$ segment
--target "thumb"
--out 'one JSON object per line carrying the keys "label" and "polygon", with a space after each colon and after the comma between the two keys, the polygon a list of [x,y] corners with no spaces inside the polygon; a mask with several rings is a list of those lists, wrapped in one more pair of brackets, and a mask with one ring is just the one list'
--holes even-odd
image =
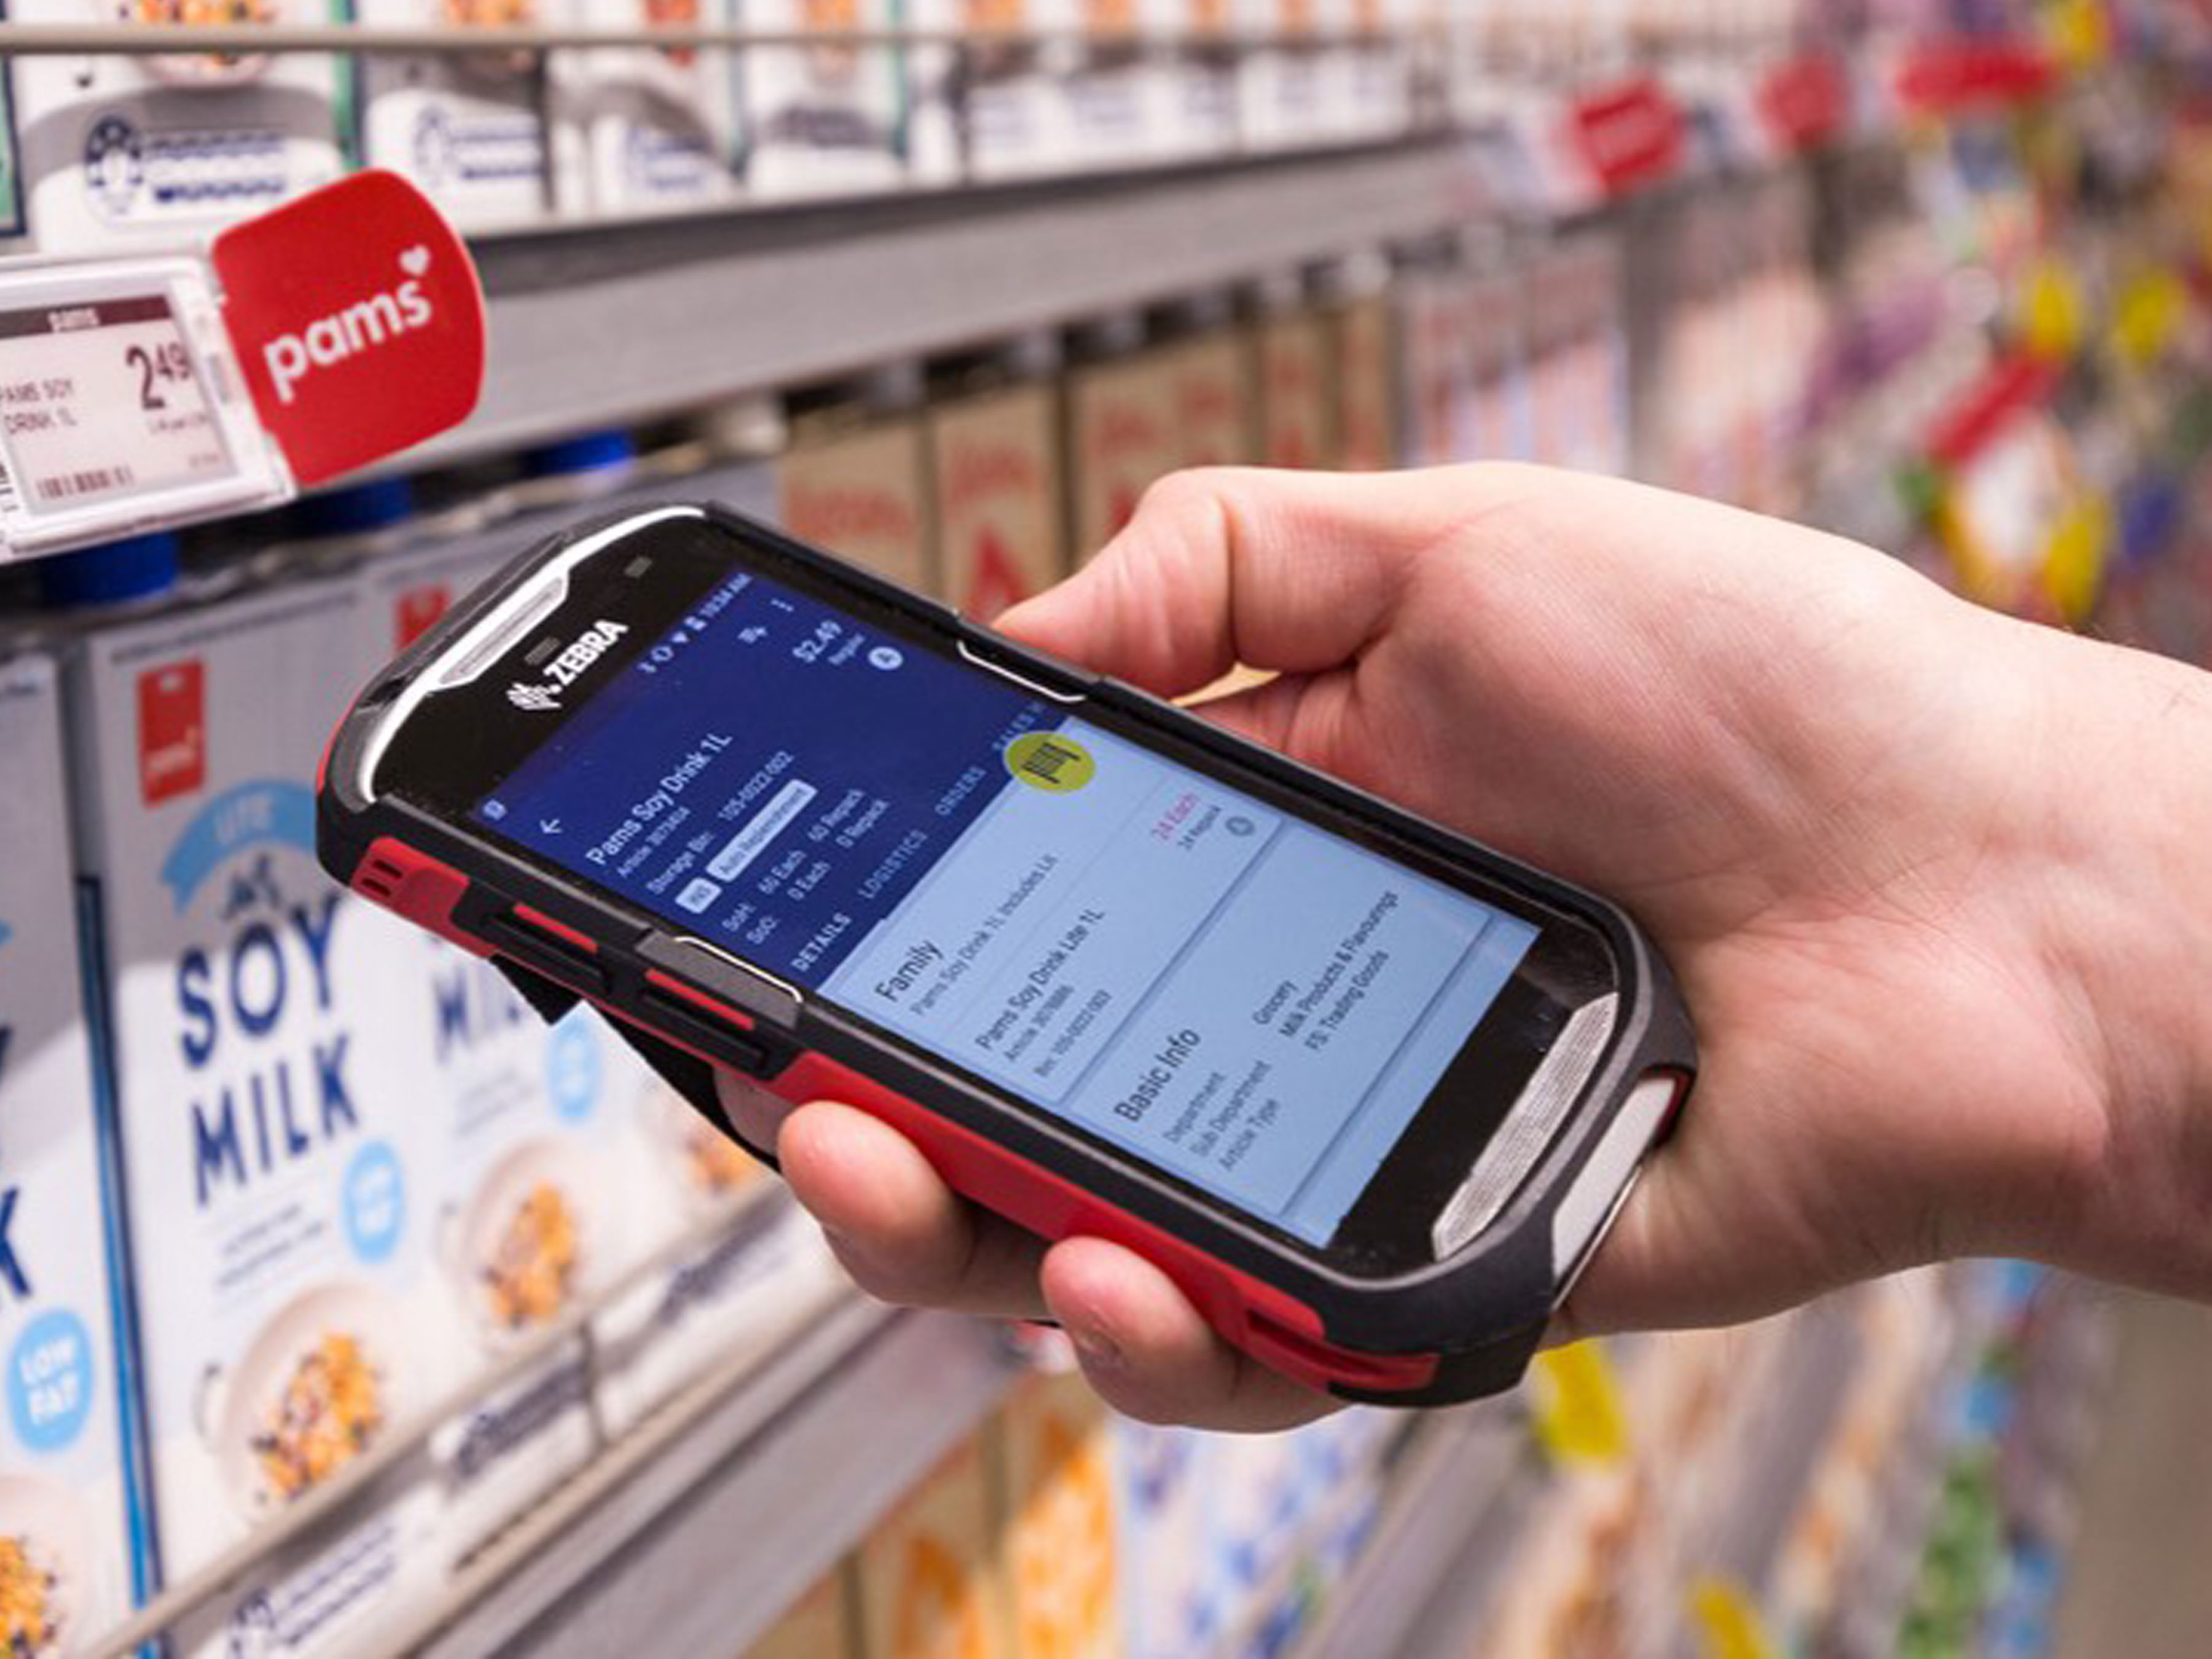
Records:
{"label": "thumb", "polygon": [[1313,672],[1341,665],[1384,629],[1413,560],[1440,532],[1433,509],[1442,475],[1328,474],[1212,467],[1169,475],[1147,490],[1132,520],[1097,558],[1065,582],[1005,613],[999,626],[1024,642],[1168,697],[1208,685],[1236,665],[1288,673]]}

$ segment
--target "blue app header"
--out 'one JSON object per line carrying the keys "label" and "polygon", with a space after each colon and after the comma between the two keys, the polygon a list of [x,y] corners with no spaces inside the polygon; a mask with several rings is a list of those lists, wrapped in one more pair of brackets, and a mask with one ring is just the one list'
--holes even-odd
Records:
{"label": "blue app header", "polygon": [[1009,741],[1056,723],[1054,711],[1000,681],[864,627],[818,601],[764,578],[738,576],[705,599],[476,809],[479,820],[703,938],[801,986],[818,986],[1011,781],[999,761]]}

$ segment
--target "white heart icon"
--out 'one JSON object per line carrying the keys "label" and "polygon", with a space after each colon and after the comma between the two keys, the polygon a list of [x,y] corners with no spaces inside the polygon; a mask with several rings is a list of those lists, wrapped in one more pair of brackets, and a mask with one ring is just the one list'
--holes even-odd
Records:
{"label": "white heart icon", "polygon": [[417,244],[402,252],[398,257],[398,262],[403,270],[410,276],[419,277],[428,270],[431,260],[431,251],[425,246]]}

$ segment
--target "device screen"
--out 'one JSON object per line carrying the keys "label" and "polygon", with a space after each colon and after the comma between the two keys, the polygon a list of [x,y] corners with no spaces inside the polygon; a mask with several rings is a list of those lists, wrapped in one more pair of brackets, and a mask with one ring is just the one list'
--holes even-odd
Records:
{"label": "device screen", "polygon": [[[466,808],[477,823],[556,864],[1109,1142],[1298,1240],[1328,1241],[1529,951],[1540,927],[1139,745],[1054,702],[781,580],[726,570],[661,628],[539,641],[538,676],[505,687],[520,720],[559,713],[556,732]],[[590,659],[620,644],[620,661],[592,673]]]}

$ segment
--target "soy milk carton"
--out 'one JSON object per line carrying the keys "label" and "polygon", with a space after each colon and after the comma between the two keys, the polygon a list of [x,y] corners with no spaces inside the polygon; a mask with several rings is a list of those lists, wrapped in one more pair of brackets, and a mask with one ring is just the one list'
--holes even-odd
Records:
{"label": "soy milk carton", "polygon": [[0,1364],[4,1364],[5,1417],[0,1417],[0,1648],[14,1655],[80,1651],[96,1643],[130,1607],[131,1591],[110,1277],[89,1048],[82,1012],[66,817],[59,693],[51,662],[24,657],[0,664],[0,839],[9,855],[0,862]]}
{"label": "soy milk carton", "polygon": [[14,113],[4,77],[0,77],[0,238],[11,238],[20,234],[23,228],[21,179],[16,155]]}
{"label": "soy milk carton", "polygon": [[[457,225],[473,229],[532,223],[544,218],[550,208],[548,131],[538,64],[528,54],[490,50],[411,56],[377,53],[361,58],[362,149],[367,164],[400,172],[421,187]],[[359,21],[370,27],[436,28],[462,33],[474,28],[556,23],[550,0],[355,0]]]}
{"label": "soy milk carton", "polygon": [[842,32],[895,28],[900,20],[896,0],[739,0],[738,22],[749,27],[818,36],[804,46],[753,46],[739,53],[740,97],[747,124],[747,179],[755,194],[776,198],[886,191],[898,187],[904,176],[906,73],[899,49],[882,45],[854,46],[837,40]]}
{"label": "soy milk carton", "polygon": [[1173,366],[1167,353],[1146,352],[1077,368],[1067,377],[1066,427],[1073,514],[1070,532],[1078,563],[1095,556],[1134,514],[1144,492],[1153,482],[1182,464],[1183,450]]}
{"label": "soy milk carton", "polygon": [[1332,307],[1328,315],[1334,335],[1333,355],[1336,368],[1334,402],[1337,441],[1336,464],[1348,471],[1383,470],[1398,465],[1400,434],[1394,314],[1389,300],[1380,293],[1353,296]]}
{"label": "soy milk carton", "polygon": [[1303,307],[1265,317],[1256,327],[1261,454],[1261,465],[1299,470],[1334,465],[1336,437],[1331,416],[1335,376],[1329,331],[1321,313]]}
{"label": "soy milk carton", "polygon": [[[418,1078],[392,1061],[416,1041],[404,1005],[383,977],[410,928],[335,888],[313,859],[313,779],[325,738],[368,668],[357,585],[344,579],[301,582],[90,633],[70,666],[77,776],[87,792],[78,848],[100,927],[113,1117],[127,1200],[138,1346],[139,1401],[152,1489],[154,1540],[166,1580],[183,1578],[419,1422],[447,1382],[446,1296],[433,1256],[438,1178],[420,1155]],[[249,1639],[294,1654],[343,1651],[400,1597],[429,1595],[436,1582],[434,1493],[401,1468],[187,1632],[186,1652]]]}
{"label": "soy milk carton", "polygon": [[[558,54],[554,63],[558,200],[602,217],[706,210],[729,205],[740,198],[739,138],[735,62],[725,50],[611,47]],[[573,17],[581,26],[613,29],[644,27],[728,27],[734,22],[734,0],[573,0]]]}
{"label": "soy milk carton", "polygon": [[1133,1659],[1181,1659],[1181,1656],[1208,1651],[1218,1635],[1217,1600],[1212,1595],[1208,1533],[1207,1477],[1214,1437],[1188,1428],[1157,1426],[1116,1418],[1110,1422],[1110,1458],[1117,1528],[1117,1570],[1123,1650]]}
{"label": "soy milk carton", "polygon": [[1060,1659],[1116,1659],[1123,1651],[1116,1592],[1114,1490],[1108,1421],[1105,1407],[1078,1374],[1039,1374],[1024,1378],[1010,1395],[998,1420],[1001,1501],[999,1536],[1010,1623],[1010,1651],[1019,1656],[1054,1656]]}
{"label": "soy milk carton", "polygon": [[[914,98],[910,115],[910,158],[922,183],[944,182],[963,173],[973,180],[989,181],[1063,172],[1073,165],[1073,139],[1060,77],[1067,67],[1067,50],[1018,39],[975,39],[953,46],[928,46],[915,48],[907,58]],[[918,28],[971,34],[1034,33],[1063,26],[1069,0],[915,0],[905,9],[908,23]]]}
{"label": "soy milk carton", "polygon": [[1065,0],[1067,14],[1054,21],[1077,37],[1056,76],[1065,104],[1070,164],[1091,169],[1128,169],[1170,159],[1178,149],[1177,111],[1178,79],[1166,41],[1176,22],[1171,0]]}
{"label": "soy milk carton", "polygon": [[29,230],[42,252],[75,253],[191,246],[228,222],[251,216],[336,178],[343,167],[350,125],[349,72],[331,56],[289,52],[238,56],[192,51],[191,30],[198,22],[319,26],[344,18],[336,0],[249,0],[208,9],[167,0],[11,0],[11,21],[75,26],[143,24],[175,29],[178,52],[150,56],[22,56],[10,64]]}
{"label": "soy milk carton", "polygon": [[635,1133],[629,1149],[639,1163],[623,1173],[635,1202],[684,1224],[690,1247],[667,1256],[614,1297],[592,1321],[593,1368],[599,1423],[609,1437],[624,1435],[697,1377],[764,1363],[817,1313],[851,1291],[816,1225],[766,1170],[686,1103],[656,1085],[635,1104]]}
{"label": "soy milk carton", "polygon": [[744,1650],[744,1659],[851,1659],[854,1652],[849,1569],[841,1564],[782,1613],[774,1625]]}
{"label": "soy milk carton", "polygon": [[1238,142],[1241,53],[1233,28],[1232,0],[1167,0],[1164,9],[1169,29],[1179,42],[1167,58],[1167,159],[1185,161],[1202,161],[1231,154]]}
{"label": "soy milk carton", "polygon": [[903,415],[862,420],[831,416],[800,431],[777,465],[781,521],[792,536],[828,550],[911,588],[935,592],[938,570],[930,542],[921,427],[918,417]]}
{"label": "soy milk carton", "polygon": [[1351,0],[1235,0],[1237,19],[1247,45],[1239,68],[1239,131],[1246,149],[1269,150],[1308,147],[1342,140],[1350,126],[1353,56],[1346,37],[1352,19]]}
{"label": "soy milk carton", "polygon": [[991,1531],[991,1510],[983,1448],[977,1438],[957,1447],[877,1525],[858,1550],[863,1651],[881,1656],[958,1656],[958,1659],[1008,1659],[1000,1582]]}
{"label": "soy milk carton", "polygon": [[1195,467],[1245,464],[1255,458],[1252,343],[1247,331],[1222,324],[1165,348],[1176,416],[1180,465]]}
{"label": "soy milk carton", "polygon": [[945,598],[965,614],[986,622],[1058,580],[1066,568],[1054,397],[1044,384],[1026,384],[951,400],[933,409],[927,421],[937,541],[943,555]]}

